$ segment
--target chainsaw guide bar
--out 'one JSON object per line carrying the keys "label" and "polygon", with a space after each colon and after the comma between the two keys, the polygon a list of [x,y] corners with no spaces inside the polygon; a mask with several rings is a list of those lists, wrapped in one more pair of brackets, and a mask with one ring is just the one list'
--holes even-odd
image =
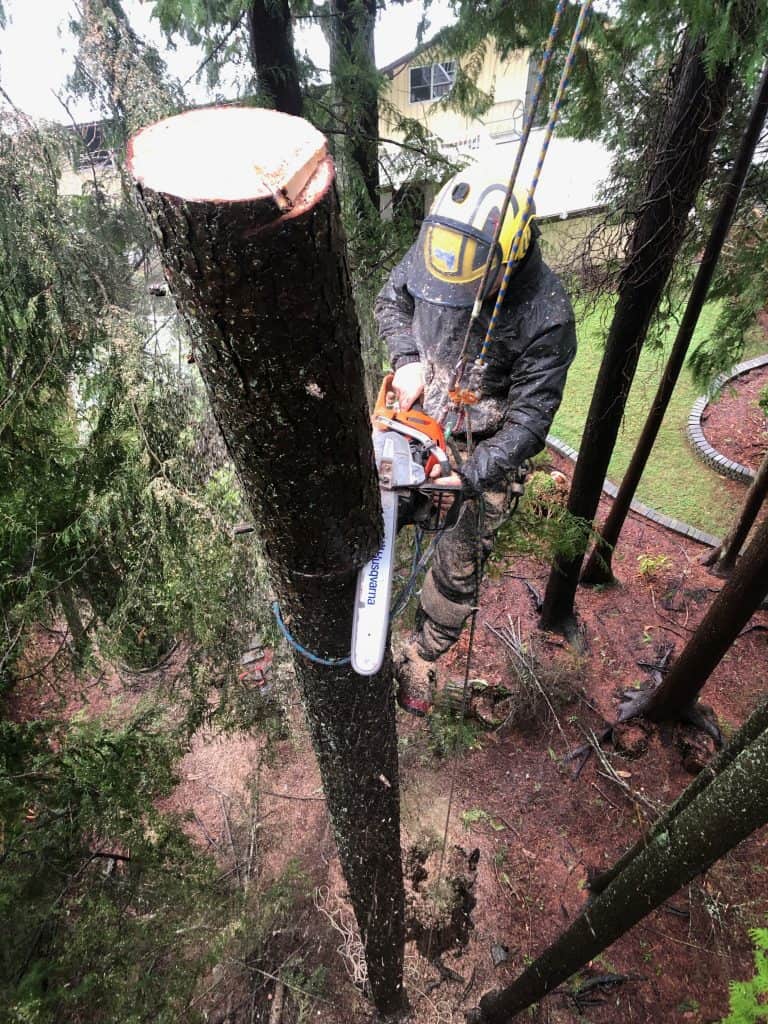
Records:
{"label": "chainsaw guide bar", "polygon": [[399,498],[396,488],[417,487],[425,481],[424,469],[413,460],[408,437],[395,431],[374,429],[373,434],[374,451],[379,472],[384,531],[384,537],[379,551],[363,568],[358,575],[352,634],[351,665],[358,674],[369,676],[377,673],[383,661],[389,630],[389,619]]}

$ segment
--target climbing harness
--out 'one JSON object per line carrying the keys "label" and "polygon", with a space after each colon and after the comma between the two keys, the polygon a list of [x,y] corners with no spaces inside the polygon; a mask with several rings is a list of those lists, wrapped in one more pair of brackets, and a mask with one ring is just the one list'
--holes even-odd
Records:
{"label": "climbing harness", "polygon": [[479,399],[482,376],[487,365],[488,354],[499,314],[515,269],[515,262],[522,238],[534,212],[534,196],[568,85],[578,49],[591,11],[593,0],[583,0],[576,26],[545,131],[535,171],[527,193],[526,202],[520,223],[512,245],[494,307],[480,352],[472,365],[468,387],[461,386],[467,366],[471,330],[479,317],[493,262],[492,258],[503,224],[507,208],[511,199],[542,91],[545,74],[550,63],[565,3],[559,0],[545,50],[540,64],[534,93],[522,135],[486,266],[470,317],[460,355],[450,379],[448,391],[454,410],[461,416],[465,407],[475,404]]}

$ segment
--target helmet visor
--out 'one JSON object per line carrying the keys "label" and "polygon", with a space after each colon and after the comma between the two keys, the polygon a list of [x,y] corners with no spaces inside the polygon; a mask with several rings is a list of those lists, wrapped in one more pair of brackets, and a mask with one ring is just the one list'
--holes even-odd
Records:
{"label": "helmet visor", "polygon": [[[468,307],[473,305],[488,258],[493,235],[445,217],[426,217],[413,253],[407,282],[409,291],[416,297],[436,304],[457,307]],[[488,281],[492,290],[501,261],[501,254],[497,245]]]}

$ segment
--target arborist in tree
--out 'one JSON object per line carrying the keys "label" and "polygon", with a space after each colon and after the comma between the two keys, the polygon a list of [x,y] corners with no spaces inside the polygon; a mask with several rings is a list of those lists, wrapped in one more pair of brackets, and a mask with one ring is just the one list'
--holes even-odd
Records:
{"label": "arborist in tree", "polygon": [[[478,576],[491,550],[494,535],[509,514],[511,489],[525,461],[540,451],[562,398],[567,372],[576,352],[574,315],[569,298],[559,280],[541,258],[538,226],[531,219],[524,229],[515,257],[513,275],[496,321],[476,404],[467,406],[453,429],[453,438],[464,457],[456,469],[466,499],[456,527],[440,536],[421,594],[414,635],[394,653],[399,705],[417,716],[430,712],[436,675],[434,662],[456,642],[476,600]],[[450,426],[452,409],[448,386],[460,354],[508,185],[493,170],[477,165],[456,174],[439,192],[414,244],[392,272],[376,300],[373,311],[395,372],[392,385],[402,410],[421,402],[426,413]],[[524,203],[512,195],[500,234],[481,311],[470,332],[470,361],[479,352],[493,312],[496,295],[522,219]]]}

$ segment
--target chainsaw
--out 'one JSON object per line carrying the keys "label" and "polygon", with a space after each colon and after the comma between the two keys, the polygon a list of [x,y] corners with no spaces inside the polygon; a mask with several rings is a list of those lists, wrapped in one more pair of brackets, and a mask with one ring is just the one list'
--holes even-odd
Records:
{"label": "chainsaw", "polygon": [[[444,432],[438,422],[419,409],[398,410],[391,387],[393,375],[389,373],[382,383],[372,417],[374,454],[379,480],[383,517],[384,535],[381,547],[358,574],[351,646],[351,665],[359,675],[372,675],[379,670],[383,661],[389,629],[395,542],[398,528],[412,522],[431,533],[450,529],[457,522],[462,502],[461,487],[441,483],[439,478],[453,473]],[[437,465],[440,469],[439,477],[433,480],[432,473]]]}

